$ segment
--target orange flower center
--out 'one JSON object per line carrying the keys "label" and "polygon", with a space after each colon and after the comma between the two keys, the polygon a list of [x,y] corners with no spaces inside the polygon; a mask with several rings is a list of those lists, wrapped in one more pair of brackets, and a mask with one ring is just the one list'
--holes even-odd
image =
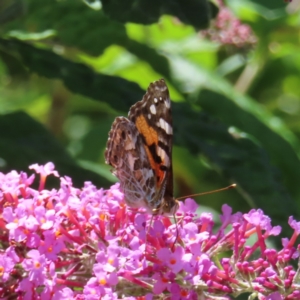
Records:
{"label": "orange flower center", "polygon": [[114,259],[112,258],[108,258],[108,263],[112,265],[114,263]]}

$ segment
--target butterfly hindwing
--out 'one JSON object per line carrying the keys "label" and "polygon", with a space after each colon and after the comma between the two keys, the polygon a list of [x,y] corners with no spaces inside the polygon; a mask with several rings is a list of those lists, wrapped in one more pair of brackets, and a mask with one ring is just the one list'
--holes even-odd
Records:
{"label": "butterfly hindwing", "polygon": [[112,172],[120,181],[121,188],[124,193],[126,203],[131,207],[137,208],[140,207],[147,207],[148,203],[146,203],[145,195],[150,194],[153,189],[155,184],[153,171],[149,166],[147,157],[143,146],[141,137],[134,124],[126,118],[122,117],[117,117],[114,122],[111,129],[107,145],[107,149],[105,153],[106,163],[111,165],[116,169]]}

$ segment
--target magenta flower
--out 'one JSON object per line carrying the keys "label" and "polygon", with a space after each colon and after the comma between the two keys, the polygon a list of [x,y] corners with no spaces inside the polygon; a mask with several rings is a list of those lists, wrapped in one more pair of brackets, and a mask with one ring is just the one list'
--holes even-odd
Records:
{"label": "magenta flower", "polygon": [[184,251],[182,247],[177,247],[173,253],[169,248],[163,248],[159,249],[156,253],[157,258],[161,260],[161,264],[165,265],[168,269],[174,273],[176,273],[182,270],[183,266],[182,255],[183,257]]}
{"label": "magenta flower", "polygon": [[155,273],[153,276],[154,281],[155,279],[155,283],[153,289],[153,293],[157,295],[162,293],[166,290],[168,286],[170,286],[173,281],[174,283],[175,275],[173,272],[169,272],[164,274],[160,273]]}
{"label": "magenta flower", "polygon": [[38,174],[40,174],[40,180],[39,191],[40,191],[44,188],[47,176],[51,175],[51,174],[57,177],[59,177],[58,172],[54,170],[55,168],[54,164],[51,162],[48,163],[44,165],[32,164],[34,165],[29,166],[29,169],[33,169]]}
{"label": "magenta flower", "polygon": [[5,282],[9,279],[11,271],[12,271],[15,265],[14,261],[5,253],[0,255],[0,278],[1,282]]}
{"label": "magenta flower", "polygon": [[28,258],[23,260],[22,265],[24,269],[24,270],[28,272],[28,277],[31,283],[32,282],[33,282],[38,285],[41,285],[46,277],[47,267],[46,257],[44,255],[40,255],[40,252],[37,250],[30,250],[27,254]]}
{"label": "magenta flower", "polygon": [[51,299],[54,300],[66,300],[73,299],[74,297],[74,292],[69,288],[66,287],[56,292]]}
{"label": "magenta flower", "polygon": [[[271,219],[258,209],[245,214],[232,212],[231,208],[226,204],[222,206],[221,226],[216,228],[211,214],[207,213],[197,214],[198,205],[190,198],[180,204],[175,223],[173,217],[157,216],[153,218],[142,209],[136,210],[127,207],[117,183],[108,190],[98,189],[90,182],[86,182],[81,189],[74,187],[70,177],[60,177],[60,187],[50,191],[44,188],[48,176],[59,176],[52,163],[42,166],[34,165],[30,167],[40,175],[40,183],[38,191],[32,187],[35,176],[13,171],[7,174],[0,174],[0,184],[2,193],[0,209],[2,217],[0,224],[1,239],[0,260],[0,300],[10,297],[22,299],[126,299],[214,299],[225,300],[239,294],[248,293],[252,299],[267,300],[293,300],[300,299],[300,279],[299,260],[300,245],[295,244],[300,232],[300,222],[291,217],[288,222],[294,232],[291,237],[282,239],[283,248],[278,250],[267,247],[268,236],[280,234],[280,226],[272,226]],[[292,267],[298,263],[298,269]]]}

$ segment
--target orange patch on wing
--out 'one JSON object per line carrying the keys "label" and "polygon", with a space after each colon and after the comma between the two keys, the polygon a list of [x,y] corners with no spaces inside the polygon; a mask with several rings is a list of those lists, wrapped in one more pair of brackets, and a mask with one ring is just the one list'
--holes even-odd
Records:
{"label": "orange patch on wing", "polygon": [[148,125],[147,120],[143,117],[145,116],[140,116],[136,118],[136,120],[135,124],[139,132],[145,137],[146,143],[149,147],[152,143],[158,144],[158,135],[156,131],[151,127]]}
{"label": "orange patch on wing", "polygon": [[152,169],[153,169],[156,176],[156,180],[158,176],[159,178],[159,180],[157,180],[156,185],[159,186],[160,186],[163,181],[165,177],[166,173],[165,171],[160,170],[160,164],[155,163],[155,162],[150,151],[148,147],[145,147],[145,148],[147,155],[149,161]]}
{"label": "orange patch on wing", "polygon": [[162,164],[157,164],[154,160],[150,151],[148,147],[149,146],[153,144],[158,145],[158,133],[153,128],[148,125],[147,121],[144,116],[140,115],[142,116],[137,117],[136,120],[135,124],[137,128],[141,135],[143,135],[145,139],[147,145],[145,148],[147,155],[148,159],[152,169],[154,170],[156,177],[159,177],[159,180],[157,182],[157,186],[160,186],[165,177],[166,173],[165,171],[160,170],[160,165]]}

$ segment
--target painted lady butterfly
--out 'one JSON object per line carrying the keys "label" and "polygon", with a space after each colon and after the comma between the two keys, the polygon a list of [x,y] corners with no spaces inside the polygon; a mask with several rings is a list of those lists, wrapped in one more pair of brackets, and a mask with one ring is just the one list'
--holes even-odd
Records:
{"label": "painted lady butterfly", "polygon": [[159,214],[174,214],[178,207],[178,201],[174,199],[173,194],[172,149],[172,141],[173,131],[172,126],[171,103],[167,86],[163,78],[150,84],[147,91],[142,100],[138,102],[131,107],[127,118],[123,117],[117,117],[114,121],[110,130],[105,155],[106,163],[111,165],[115,169],[113,173],[119,180],[127,205],[134,208],[144,207],[149,212],[154,215]]}

